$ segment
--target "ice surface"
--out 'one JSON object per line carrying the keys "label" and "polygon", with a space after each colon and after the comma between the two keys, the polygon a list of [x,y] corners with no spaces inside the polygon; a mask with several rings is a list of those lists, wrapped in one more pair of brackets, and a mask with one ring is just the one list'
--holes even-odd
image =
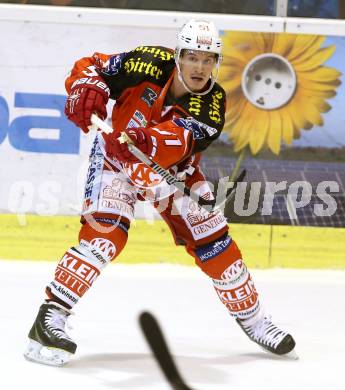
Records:
{"label": "ice surface", "polygon": [[44,296],[44,287],[54,274],[55,264],[47,262],[30,262],[0,261],[0,290],[1,308],[0,329],[2,337],[0,359],[0,389],[52,390],[145,389],[169,389],[149,351],[138,326],[137,317],[142,310],[150,310],[159,320],[180,370],[191,387],[198,390],[248,389],[283,390],[345,390],[345,271],[260,270],[252,270],[252,274],[267,311],[271,313],[276,323],[293,334],[297,342],[296,350],[300,357],[298,361],[286,360],[267,354],[247,338],[219,301],[207,277],[196,268],[168,265],[126,265],[116,264],[108,267],[90,290],[74,309],[76,314],[71,320],[74,328],[70,333],[78,344],[77,353],[69,365],[63,368],[57,368],[35,364],[24,360],[22,355],[27,343],[27,334]]}

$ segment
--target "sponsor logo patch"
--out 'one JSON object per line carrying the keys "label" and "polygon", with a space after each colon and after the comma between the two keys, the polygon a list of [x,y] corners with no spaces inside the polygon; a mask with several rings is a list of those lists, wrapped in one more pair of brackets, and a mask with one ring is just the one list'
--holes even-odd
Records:
{"label": "sponsor logo patch", "polygon": [[226,250],[230,245],[232,241],[230,237],[228,235],[225,239],[221,240],[219,240],[209,245],[199,248],[195,251],[201,262],[205,262],[217,256]]}
{"label": "sponsor logo patch", "polygon": [[95,238],[90,241],[90,244],[101,252],[103,258],[107,261],[109,261],[115,256],[116,252],[116,248],[114,244],[110,241],[106,239],[102,238]]}
{"label": "sponsor logo patch", "polygon": [[55,281],[61,284],[80,298],[92,284],[98,276],[100,272],[99,269],[77,257],[67,252],[60,261],[55,272]]}
{"label": "sponsor logo patch", "polygon": [[117,200],[125,202],[129,205],[133,205],[136,201],[136,196],[134,192],[129,191],[128,187],[129,187],[127,183],[116,178],[114,180],[113,178],[111,185],[107,185],[103,188],[102,193],[103,199],[112,200]]}
{"label": "sponsor logo patch", "polygon": [[142,127],[146,127],[147,123],[147,121],[144,115],[140,111],[136,110],[133,116],[133,118],[137,120]]}
{"label": "sponsor logo patch", "polygon": [[104,83],[103,82],[93,78],[94,77],[86,78],[81,78],[75,81],[72,86],[72,90],[75,86],[80,85],[93,85],[98,87],[106,92],[109,97],[110,95],[110,90],[108,86]]}
{"label": "sponsor logo patch", "polygon": [[222,273],[221,278],[222,279],[229,280],[227,279],[232,279],[240,274],[244,267],[242,259],[238,259],[232,264]]}
{"label": "sponsor logo patch", "polygon": [[223,119],[221,115],[221,101],[223,98],[223,94],[221,91],[217,91],[212,94],[212,101],[209,105],[209,116],[211,120],[217,124],[221,123]]}
{"label": "sponsor logo patch", "polygon": [[152,89],[148,87],[144,89],[144,91],[142,95],[141,94],[141,99],[150,107],[152,107],[157,98],[157,93]]}
{"label": "sponsor logo patch", "polygon": [[197,43],[199,44],[208,45],[212,45],[212,39],[211,37],[203,36],[197,36]]}
{"label": "sponsor logo patch", "polygon": [[158,67],[159,66],[154,65],[152,61],[148,62],[144,61],[141,57],[135,58],[137,57],[130,57],[124,64],[124,68],[127,74],[136,73],[142,73],[146,75],[150,76],[155,79],[158,80],[162,77],[163,73],[163,70]]}

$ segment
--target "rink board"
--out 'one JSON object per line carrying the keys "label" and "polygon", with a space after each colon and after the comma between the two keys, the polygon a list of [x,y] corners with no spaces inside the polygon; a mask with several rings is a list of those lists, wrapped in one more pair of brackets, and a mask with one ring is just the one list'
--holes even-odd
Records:
{"label": "rink board", "polygon": [[[231,235],[238,243],[248,266],[258,268],[280,267],[295,268],[324,268],[345,269],[345,228],[330,228],[232,224],[230,228]],[[57,260],[68,247],[77,244],[79,226],[79,218],[75,216],[67,216],[47,217],[31,215],[20,218],[15,215],[5,214],[0,216],[1,233],[0,238],[0,259],[35,260]],[[176,247],[167,225],[161,220],[148,221],[142,220],[136,220],[131,226],[127,246],[116,261],[123,263],[166,263],[192,265],[194,260],[185,252],[184,247]]]}
{"label": "rink board", "polygon": [[[93,137],[84,135],[67,121],[63,114],[65,98],[64,80],[76,59],[91,54],[96,50],[106,53],[121,52],[142,44],[174,47],[176,36],[176,28],[195,14],[126,10],[111,10],[88,8],[0,4],[0,45],[3,49],[0,64],[5,75],[0,81],[0,167],[12,167],[1,171],[0,213],[30,213],[42,215],[77,215],[80,211],[81,203],[90,147]],[[231,233],[238,243],[248,264],[255,267],[345,268],[344,251],[344,229],[285,227],[280,226],[232,225]],[[29,224],[21,226],[15,216],[0,216],[0,259],[14,259],[57,260],[66,248],[76,243],[79,226],[78,217],[28,217]],[[131,228],[129,244],[117,260],[126,263],[168,263],[193,264],[192,260],[181,247],[175,247],[171,235],[162,221],[151,222],[139,221]],[[326,35],[345,36],[345,21],[331,20],[207,14],[197,16],[211,18],[221,30],[242,31],[259,31],[269,33],[322,34]]]}
{"label": "rink board", "polygon": [[[66,96],[64,81],[77,59],[92,55],[95,50],[104,53],[120,53],[141,45],[160,45],[173,48],[176,43],[176,31],[184,22],[192,17],[207,18],[214,21],[219,29],[238,37],[251,32],[262,32],[263,42],[269,41],[270,34],[280,34],[287,32],[297,34],[323,34],[328,37],[335,35],[339,40],[328,42],[327,46],[334,44],[339,53],[330,65],[343,72],[344,57],[342,38],[345,34],[345,20],[315,20],[259,16],[130,10],[46,6],[11,4],[0,4],[0,67],[5,77],[0,77],[0,167],[12,167],[1,170],[0,213],[29,213],[43,215],[74,215],[80,213],[89,153],[94,134],[85,135],[64,116]],[[336,135],[331,134],[338,144],[343,135],[342,97],[339,93],[344,88],[338,88],[339,108],[334,124],[328,122],[328,133],[335,129],[340,129]],[[335,98],[332,103],[334,113],[337,105]],[[230,46],[225,46],[225,50],[232,50]],[[108,107],[110,112],[112,106],[111,101]],[[262,48],[257,48],[259,56]],[[243,47],[248,47],[245,41]]]}

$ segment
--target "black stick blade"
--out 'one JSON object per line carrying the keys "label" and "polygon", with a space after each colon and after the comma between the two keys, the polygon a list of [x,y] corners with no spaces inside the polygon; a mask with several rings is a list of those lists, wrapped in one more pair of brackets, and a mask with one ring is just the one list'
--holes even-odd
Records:
{"label": "black stick blade", "polygon": [[155,317],[150,312],[144,312],[140,314],[139,319],[140,326],[145,337],[156,360],[168,381],[174,390],[193,390],[186,385],[179,372],[168,347],[161,329]]}

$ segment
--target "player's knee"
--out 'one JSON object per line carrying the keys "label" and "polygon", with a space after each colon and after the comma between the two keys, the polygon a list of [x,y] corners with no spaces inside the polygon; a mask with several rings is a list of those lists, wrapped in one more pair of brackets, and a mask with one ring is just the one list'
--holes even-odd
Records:
{"label": "player's knee", "polygon": [[236,244],[227,233],[221,237],[209,243],[189,251],[194,256],[196,264],[210,277],[213,279],[221,279],[224,272],[239,261],[242,263],[242,255]]}
{"label": "player's knee", "polygon": [[120,254],[127,242],[128,234],[129,224],[121,220],[120,217],[114,216],[111,218],[100,217],[98,216],[87,220],[83,225],[80,231],[79,236],[80,247],[82,251],[86,251],[90,254],[97,257],[101,261],[107,263],[111,261]]}

